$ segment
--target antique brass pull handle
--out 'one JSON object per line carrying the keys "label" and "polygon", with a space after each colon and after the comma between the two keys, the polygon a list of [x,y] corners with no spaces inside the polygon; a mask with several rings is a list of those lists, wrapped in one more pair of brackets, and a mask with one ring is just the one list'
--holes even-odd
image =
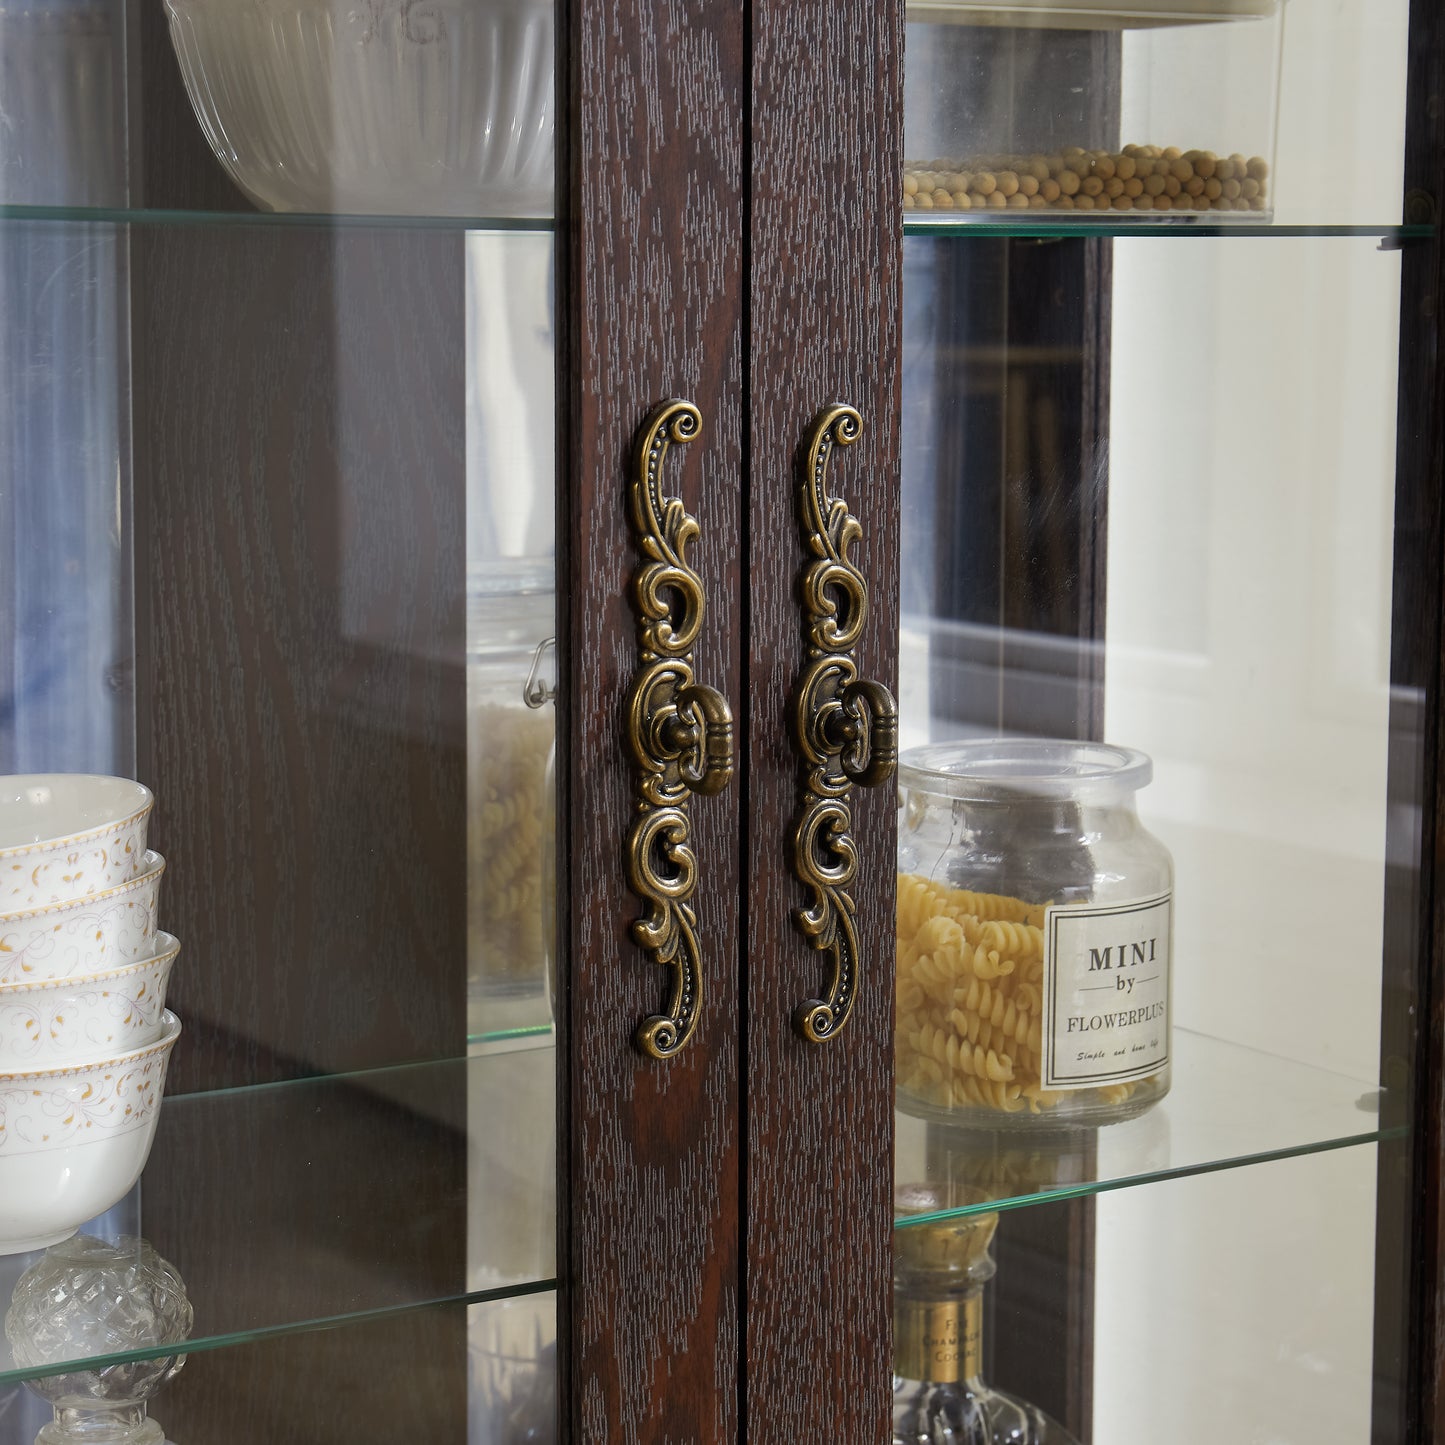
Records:
{"label": "antique brass pull handle", "polygon": [[851,887],[857,864],[849,796],[854,783],[875,787],[893,775],[898,749],[897,708],[891,693],[879,682],[859,679],[853,651],[867,617],[867,582],[848,555],[850,546],[862,536],[862,527],[843,501],[827,495],[828,468],[835,448],[851,446],[861,433],[862,421],[856,409],[839,403],[823,410],[810,428],[800,495],[802,531],[811,560],[802,579],[809,656],[794,702],[794,729],[805,767],[803,807],[791,841],[794,873],[811,892],[809,904],[795,911],[795,919],[812,946],[829,957],[831,975],[823,997],[803,1000],[793,1012],[794,1028],[814,1044],[837,1035],[850,1017],[857,990],[858,952]]}
{"label": "antique brass pull handle", "polygon": [[663,466],[670,444],[691,442],[701,430],[700,412],[691,403],[673,399],[654,408],[639,432],[630,487],[630,520],[643,560],[632,581],[638,617],[639,663],[627,700],[627,736],[637,773],[637,814],[626,841],[629,884],[647,907],[631,927],[634,940],[674,973],[664,1009],[640,1022],[634,1037],[641,1051],[656,1059],[669,1059],[685,1046],[695,1031],[702,1001],[702,979],[693,898],[697,880],[697,859],[690,845],[689,796],[717,794],[731,780],[734,764],[733,723],[728,703],[717,690],[694,681],[692,649],[705,615],[703,581],[687,560],[687,547],[699,534],[698,524],[679,499],[662,496]]}

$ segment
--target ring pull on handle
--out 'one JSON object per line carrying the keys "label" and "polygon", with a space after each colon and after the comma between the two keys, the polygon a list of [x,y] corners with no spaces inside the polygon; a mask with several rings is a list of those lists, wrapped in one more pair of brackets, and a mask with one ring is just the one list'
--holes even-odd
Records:
{"label": "ring pull on handle", "polygon": [[660,1061],[675,1056],[693,1036],[700,1013],[703,989],[694,899],[698,862],[690,844],[690,796],[715,794],[728,785],[734,770],[733,719],[724,696],[694,679],[692,649],[705,615],[703,581],[687,560],[687,548],[701,530],[680,499],[662,495],[664,463],[671,443],[690,443],[701,431],[700,413],[690,401],[671,400],[656,407],[639,429],[629,493],[632,528],[643,559],[632,580],[638,619],[639,661],[627,699],[626,733],[636,770],[636,814],[626,841],[629,885],[647,906],[631,927],[635,941],[673,972],[664,1009],[639,1023],[634,1039],[645,1054]]}
{"label": "ring pull on handle", "polygon": [[795,912],[795,921],[813,948],[828,957],[830,975],[822,997],[804,999],[793,1011],[796,1032],[815,1044],[838,1035],[850,1016],[858,988],[858,950],[851,887],[857,868],[850,799],[852,785],[877,786],[894,775],[898,749],[897,707],[884,684],[859,678],[854,650],[867,616],[867,582],[847,553],[863,533],[861,525],[842,500],[827,496],[828,470],[835,448],[851,446],[862,432],[862,417],[853,407],[837,403],[823,410],[810,428],[799,496],[804,543],[812,559],[801,579],[809,658],[796,692],[793,712],[795,736],[804,764],[803,807],[792,837],[792,869],[811,894],[809,903]]}

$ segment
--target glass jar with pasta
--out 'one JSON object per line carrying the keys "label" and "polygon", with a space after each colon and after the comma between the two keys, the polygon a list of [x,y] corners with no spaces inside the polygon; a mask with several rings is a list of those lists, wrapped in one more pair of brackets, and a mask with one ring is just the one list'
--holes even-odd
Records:
{"label": "glass jar with pasta", "polygon": [[1139,752],[1098,743],[1033,739],[992,739],[930,745],[904,753],[899,766],[900,810],[897,933],[897,1084],[899,1107],[914,1114],[987,1127],[1051,1128],[1105,1124],[1138,1116],[1169,1091],[1173,866],[1168,850],[1139,823],[1134,796],[1152,777],[1151,759]]}
{"label": "glass jar with pasta", "polygon": [[551,592],[488,595],[477,589],[469,600],[467,686],[468,712],[468,1025],[470,1038],[550,1023],[547,983],[550,920],[549,872],[554,826],[550,773],[555,713],[551,704],[549,642],[553,630],[554,600]]}

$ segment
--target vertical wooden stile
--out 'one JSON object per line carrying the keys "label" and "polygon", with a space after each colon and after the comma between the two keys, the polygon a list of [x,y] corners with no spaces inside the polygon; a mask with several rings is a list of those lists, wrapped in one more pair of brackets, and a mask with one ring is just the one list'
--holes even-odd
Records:
{"label": "vertical wooden stile", "polygon": [[690,803],[704,997],[697,1035],[669,1062],[646,1059],[632,1042],[637,1021],[657,1011],[667,978],[629,933],[642,905],[625,883],[624,848],[636,805],[633,767],[624,736],[625,698],[639,660],[631,581],[640,559],[628,522],[627,488],[637,427],[658,402],[687,399],[701,411],[701,436],[668,455],[666,493],[680,496],[701,530],[687,553],[705,588],[706,616],[695,648],[697,676],[739,706],[742,458],[743,24],[736,0],[563,0],[559,7],[558,313],[559,935],[559,1384],[563,1439],[575,1442],[727,1441],[736,1438],[739,1311],[738,785]]}
{"label": "vertical wooden stile", "polygon": [[802,935],[792,915],[810,899],[790,868],[789,841],[801,808],[802,765],[790,713],[807,654],[799,583],[808,561],[799,518],[798,452],[809,426],[826,406],[846,402],[863,418],[861,438],[832,459],[832,488],[862,525],[850,555],[868,583],[871,610],[856,652],[859,674],[896,690],[902,237],[899,201],[903,125],[901,0],[751,0],[749,347],[749,612],[746,1032],[746,1439],[756,1445],[812,1438],[823,1421],[834,1445],[874,1445],[887,1438],[889,1417],[893,1104],[893,955],[896,853],[894,789],[853,789],[859,984],[851,1019],[836,1037],[812,1044],[794,1032],[792,1011],[823,986],[826,963]]}
{"label": "vertical wooden stile", "polygon": [[1435,225],[1434,236],[1403,241],[1401,256],[1400,354],[1391,647],[1391,687],[1381,1032],[1382,1124],[1409,1131],[1381,1144],[1378,1152],[1372,1438],[1379,1445],[1445,1441],[1445,1207],[1445,978],[1445,893],[1439,885],[1445,858],[1445,720],[1441,692],[1445,653],[1441,584],[1445,571],[1445,516],[1440,483],[1445,471],[1445,375],[1440,366],[1445,258],[1439,231],[1445,195],[1445,13],[1430,0],[1416,0],[1410,7],[1403,220]]}

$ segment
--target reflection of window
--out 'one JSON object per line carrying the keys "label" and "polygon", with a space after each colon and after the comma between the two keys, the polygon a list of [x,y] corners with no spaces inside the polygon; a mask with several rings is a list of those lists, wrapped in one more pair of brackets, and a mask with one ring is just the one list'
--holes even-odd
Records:
{"label": "reflection of window", "polygon": [[1107,457],[1108,312],[1107,241],[1070,239],[1047,245],[981,236],[914,235],[905,240],[901,542],[902,608],[910,623],[900,666],[901,723],[907,738],[1017,732],[1049,736],[1087,736],[1097,733]]}
{"label": "reflection of window", "polygon": [[[127,773],[133,768],[133,672],[129,585],[130,462],[122,416],[128,403],[127,238],[114,226],[10,221],[0,244],[0,771],[85,770]],[[0,12],[5,124],[0,129],[0,204],[124,205],[123,17],[121,4],[95,0],[88,4],[36,4]]]}

